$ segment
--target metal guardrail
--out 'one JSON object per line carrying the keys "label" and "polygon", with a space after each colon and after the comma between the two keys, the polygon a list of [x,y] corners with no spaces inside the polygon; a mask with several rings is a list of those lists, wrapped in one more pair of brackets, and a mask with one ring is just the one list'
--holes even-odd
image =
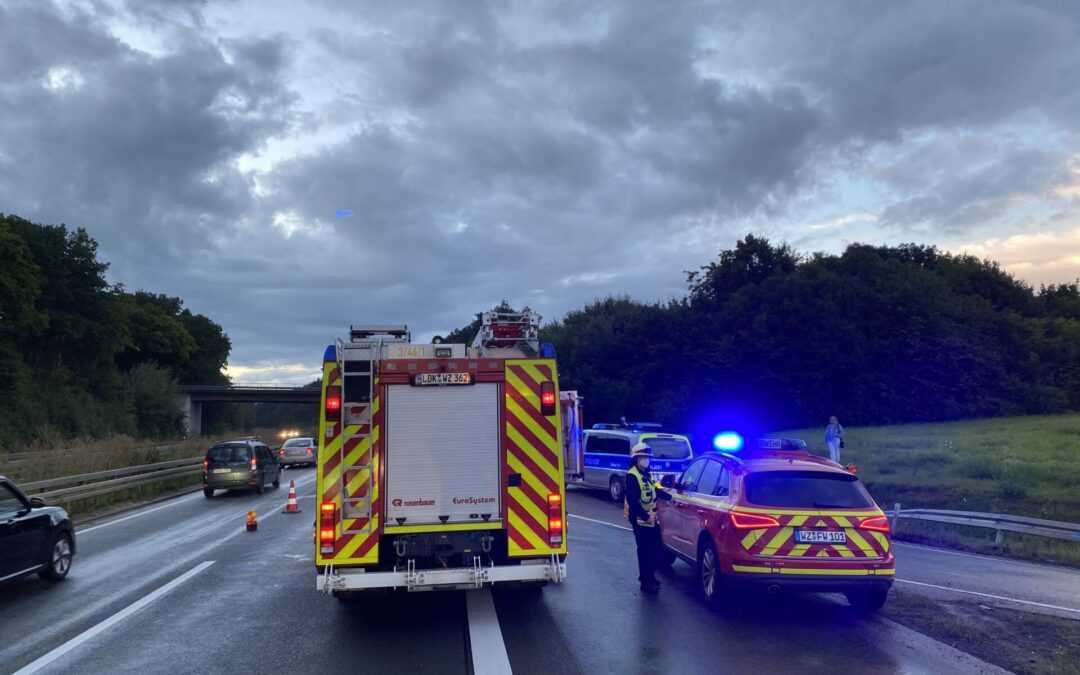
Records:
{"label": "metal guardrail", "polygon": [[192,458],[142,465],[27,483],[20,486],[27,494],[53,502],[66,502],[100,495],[180,477],[202,473],[202,456]]}
{"label": "metal guardrail", "polygon": [[1002,546],[1005,532],[1011,532],[1080,542],[1080,524],[1040,519],[1013,515],[931,509],[901,509],[898,502],[891,511],[885,512],[891,519],[891,530],[897,532],[898,519],[908,519],[955,524],[992,529],[996,530],[994,547]]}
{"label": "metal guardrail", "polygon": [[[26,483],[20,485],[21,489],[32,497],[39,497],[48,501],[60,503],[101,495],[167,480],[201,473],[204,455],[196,457],[127,467],[116,469]],[[267,446],[273,451],[281,448],[280,443]]]}

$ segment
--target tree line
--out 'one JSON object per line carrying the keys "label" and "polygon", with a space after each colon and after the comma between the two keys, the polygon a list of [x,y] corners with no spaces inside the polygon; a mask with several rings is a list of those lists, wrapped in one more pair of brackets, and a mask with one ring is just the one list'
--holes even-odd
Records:
{"label": "tree line", "polygon": [[[0,214],[0,323],[0,437],[8,444],[29,441],[49,428],[66,437],[99,437],[115,434],[159,438],[181,434],[184,420],[177,404],[179,382],[225,383],[224,368],[232,345],[220,325],[183,307],[182,299],[140,291],[131,292],[106,280],[108,264],[97,259],[98,244],[81,228],[72,230],[63,225],[40,225],[16,216]],[[208,406],[204,412],[204,428],[229,427],[231,408]]]}
{"label": "tree line", "polygon": [[[728,428],[748,433],[825,424],[831,414],[848,424],[876,425],[1080,410],[1080,292],[1076,283],[1033,287],[1004,272],[996,262],[913,244],[890,247],[852,244],[840,254],[805,254],[750,234],[698,271],[688,272],[686,296],[661,303],[642,303],[623,296],[600,299],[542,327],[542,339],[556,345],[562,389],[577,389],[586,399],[587,421],[655,420],[703,436]],[[478,321],[450,335],[471,340]]]}

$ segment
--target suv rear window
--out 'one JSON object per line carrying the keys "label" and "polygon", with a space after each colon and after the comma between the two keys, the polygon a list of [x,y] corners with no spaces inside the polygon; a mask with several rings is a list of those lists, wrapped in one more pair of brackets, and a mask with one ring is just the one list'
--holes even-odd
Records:
{"label": "suv rear window", "polygon": [[240,462],[249,461],[252,456],[252,451],[250,447],[245,445],[236,444],[234,445],[224,445],[212,447],[209,451],[207,457],[211,462]]}
{"label": "suv rear window", "polygon": [[753,504],[761,506],[807,508],[865,508],[873,505],[869,496],[857,481],[855,476],[835,473],[815,472],[781,471],[753,473],[746,477],[747,500]]}
{"label": "suv rear window", "polygon": [[312,443],[312,439],[308,438],[298,438],[294,439],[290,439],[284,443],[283,447],[309,447]]}
{"label": "suv rear window", "polygon": [[654,458],[663,459],[685,459],[691,456],[690,445],[684,439],[674,438],[651,437],[642,440],[652,449]]}

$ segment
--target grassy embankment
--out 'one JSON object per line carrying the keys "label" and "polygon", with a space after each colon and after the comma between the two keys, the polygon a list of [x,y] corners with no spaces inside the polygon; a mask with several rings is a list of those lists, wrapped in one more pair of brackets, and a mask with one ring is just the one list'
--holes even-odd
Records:
{"label": "grassy embankment", "polygon": [[[1001,513],[1080,523],[1080,414],[1004,418],[946,423],[859,428],[855,423],[845,426],[845,448],[840,452],[843,463],[856,462],[859,475],[881,507],[889,510],[896,501],[904,508],[930,508]],[[993,548],[994,530],[903,520],[898,527],[899,538],[948,545],[967,550],[1030,559],[1080,565],[1080,543],[1007,533],[1000,549]],[[804,439],[812,452],[827,455],[822,428],[785,431],[781,435]]]}
{"label": "grassy embankment", "polygon": [[[0,449],[0,472],[20,484],[61,477],[104,471],[137,465],[200,457],[217,438],[208,437],[185,440],[166,440],[154,442],[121,436],[98,440],[47,438],[32,445]],[[59,503],[74,517],[83,519],[163,496],[191,489],[200,484],[200,475],[190,475],[85,499]],[[231,438],[255,436],[273,447],[281,441],[275,434],[252,432],[225,435],[221,438]]]}

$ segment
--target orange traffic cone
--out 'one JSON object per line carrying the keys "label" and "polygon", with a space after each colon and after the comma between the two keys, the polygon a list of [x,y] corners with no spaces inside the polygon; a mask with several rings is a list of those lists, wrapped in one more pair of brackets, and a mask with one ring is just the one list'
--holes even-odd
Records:
{"label": "orange traffic cone", "polygon": [[258,526],[256,513],[253,509],[247,513],[246,530],[250,532],[252,531],[256,531]]}
{"label": "orange traffic cone", "polygon": [[300,510],[298,506],[297,498],[295,488],[295,481],[291,480],[287,499],[287,503],[282,513],[300,513]]}

